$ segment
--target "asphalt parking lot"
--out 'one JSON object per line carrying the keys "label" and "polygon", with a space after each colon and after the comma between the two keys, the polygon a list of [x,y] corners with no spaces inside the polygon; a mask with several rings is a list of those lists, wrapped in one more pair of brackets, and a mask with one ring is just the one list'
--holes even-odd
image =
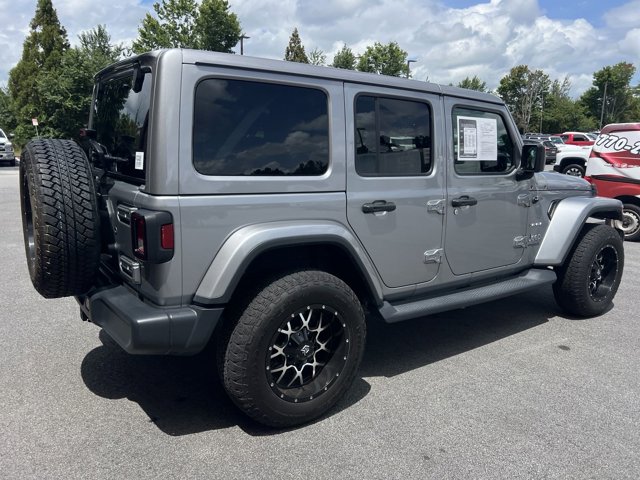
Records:
{"label": "asphalt parking lot", "polygon": [[44,300],[32,288],[25,263],[19,209],[17,168],[0,167],[1,277],[0,314],[0,477],[10,479],[97,478],[255,478],[478,479],[482,478],[637,479],[640,471],[640,327],[638,320],[638,278],[640,274],[640,244],[626,243],[626,271],[613,309],[599,318],[580,320],[565,317],[555,305],[550,288],[467,309],[394,325],[370,324],[365,358],[354,387],[338,407],[314,424],[281,432],[257,426],[235,410],[216,379],[213,352],[207,351],[194,357],[129,357],[93,324],[82,322],[73,299]]}

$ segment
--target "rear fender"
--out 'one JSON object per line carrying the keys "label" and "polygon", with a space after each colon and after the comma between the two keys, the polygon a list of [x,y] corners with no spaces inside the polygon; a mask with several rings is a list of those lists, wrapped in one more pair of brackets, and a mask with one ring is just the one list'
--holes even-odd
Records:
{"label": "rear fender", "polygon": [[382,289],[373,264],[356,238],[344,225],[331,221],[281,221],[246,226],[233,233],[220,248],[199,286],[194,297],[196,303],[206,305],[224,304],[228,302],[241,278],[254,259],[267,250],[287,246],[299,246],[303,244],[331,244],[340,246],[347,251],[354,261],[368,285],[370,291],[380,304],[382,300]]}

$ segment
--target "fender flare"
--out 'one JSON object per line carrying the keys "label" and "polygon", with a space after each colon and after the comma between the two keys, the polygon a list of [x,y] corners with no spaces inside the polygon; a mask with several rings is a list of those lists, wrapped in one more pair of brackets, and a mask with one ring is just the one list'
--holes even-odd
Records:
{"label": "fender flare", "polygon": [[253,260],[269,249],[286,246],[298,246],[302,244],[333,244],[345,249],[354,261],[378,303],[382,304],[382,289],[374,266],[357,238],[342,224],[331,221],[278,221],[244,226],[230,235],[217,253],[199,285],[194,297],[194,303],[206,305],[218,305],[228,303],[238,283]]}
{"label": "fender flare", "polygon": [[552,218],[536,256],[533,266],[555,266],[563,264],[579,233],[588,218],[609,219],[622,220],[622,204],[619,200],[601,197],[570,197],[559,201],[553,212]]}

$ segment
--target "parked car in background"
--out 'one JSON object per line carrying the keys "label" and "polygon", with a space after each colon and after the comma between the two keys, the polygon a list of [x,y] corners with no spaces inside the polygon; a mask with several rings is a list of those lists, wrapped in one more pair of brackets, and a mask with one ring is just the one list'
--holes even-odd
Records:
{"label": "parked car in background", "polygon": [[555,163],[558,150],[557,145],[553,142],[549,140],[543,140],[542,143],[545,149],[545,162],[547,165]]}
{"label": "parked car in background", "polygon": [[565,132],[557,135],[561,137],[565,144],[569,144],[581,146],[590,146],[594,144],[594,140],[590,138],[587,134],[580,132]]}
{"label": "parked car in background", "polygon": [[623,204],[623,213],[622,228],[626,240],[640,240],[640,123],[609,124],[603,128],[592,149],[588,160],[585,178],[595,185],[599,196],[619,199]]}
{"label": "parked car in background", "polygon": [[11,166],[15,166],[16,162],[15,158],[14,149],[12,144],[9,139],[9,138],[1,128],[0,130],[0,161],[7,163]]}
{"label": "parked car in background", "polygon": [[558,151],[556,157],[553,169],[557,172],[573,176],[584,177],[585,173],[587,160],[591,151],[591,147],[580,147],[572,145],[570,148],[565,148]]}

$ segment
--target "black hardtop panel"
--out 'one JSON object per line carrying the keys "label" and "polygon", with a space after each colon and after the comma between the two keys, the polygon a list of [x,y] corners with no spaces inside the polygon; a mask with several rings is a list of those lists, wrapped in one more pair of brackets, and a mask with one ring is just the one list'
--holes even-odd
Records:
{"label": "black hardtop panel", "polygon": [[503,105],[503,101],[496,96],[481,92],[449,86],[398,77],[360,72],[323,66],[316,66],[302,63],[206,51],[184,49],[183,54],[183,64],[199,64],[235,68],[257,70],[319,78],[391,88],[396,88],[452,96]]}

